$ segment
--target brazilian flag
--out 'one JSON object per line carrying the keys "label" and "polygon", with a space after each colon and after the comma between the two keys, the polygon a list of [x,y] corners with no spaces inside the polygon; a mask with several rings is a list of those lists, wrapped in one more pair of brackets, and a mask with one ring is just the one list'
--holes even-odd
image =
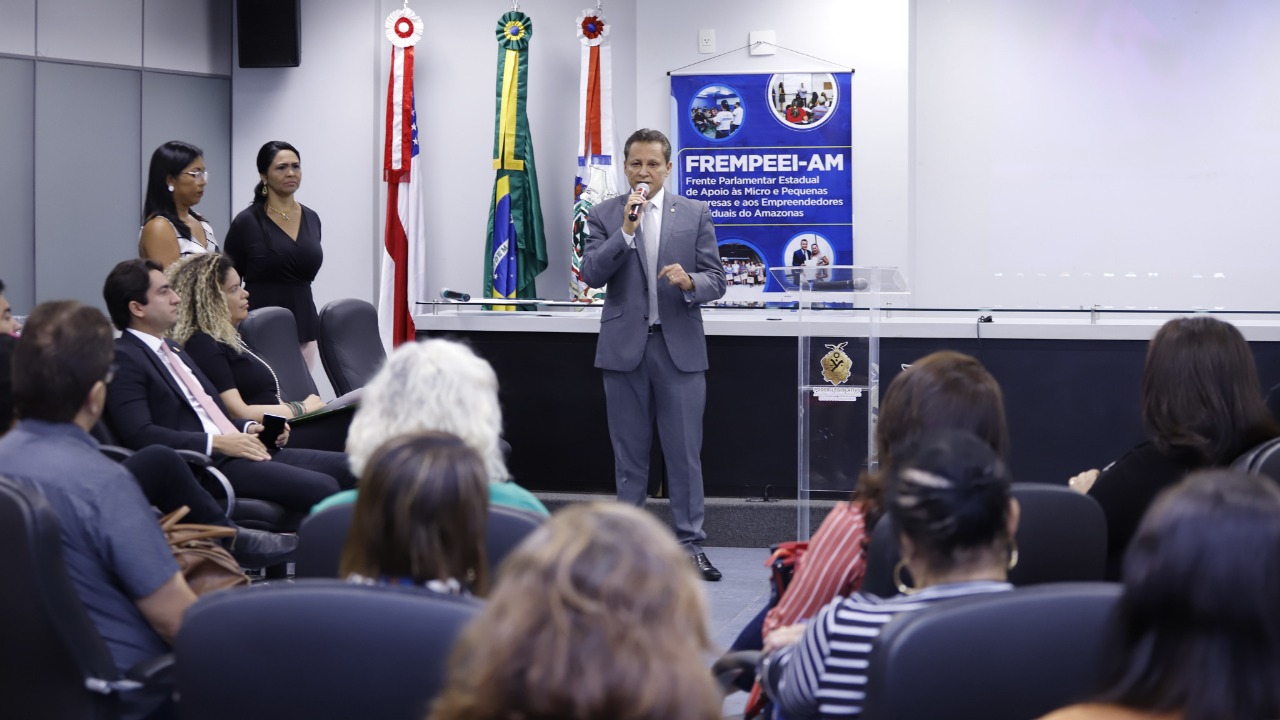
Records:
{"label": "brazilian flag", "polygon": [[[514,10],[501,16],[497,29],[498,51],[497,102],[493,164],[496,174],[488,222],[484,279],[485,297],[531,299],[536,297],[535,278],[548,264],[532,145],[526,112],[527,74],[527,50],[532,31],[531,18]],[[512,306],[500,306],[495,309],[512,309]]]}

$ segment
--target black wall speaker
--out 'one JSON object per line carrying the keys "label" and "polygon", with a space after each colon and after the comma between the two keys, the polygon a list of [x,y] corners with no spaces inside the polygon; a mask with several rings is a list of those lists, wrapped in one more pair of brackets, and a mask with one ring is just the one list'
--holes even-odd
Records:
{"label": "black wall speaker", "polygon": [[300,0],[236,0],[236,11],[239,67],[246,68],[296,67],[300,64],[301,39],[300,16]]}

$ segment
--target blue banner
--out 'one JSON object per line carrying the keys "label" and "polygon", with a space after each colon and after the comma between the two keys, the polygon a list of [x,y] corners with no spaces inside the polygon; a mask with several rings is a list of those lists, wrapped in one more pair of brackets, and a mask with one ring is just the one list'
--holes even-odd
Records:
{"label": "blue banner", "polygon": [[788,73],[771,75],[724,74],[671,77],[671,89],[674,103],[676,192],[710,204],[728,284],[725,301],[764,302],[764,293],[782,290],[766,271],[781,265],[854,265],[851,166],[851,73]]}

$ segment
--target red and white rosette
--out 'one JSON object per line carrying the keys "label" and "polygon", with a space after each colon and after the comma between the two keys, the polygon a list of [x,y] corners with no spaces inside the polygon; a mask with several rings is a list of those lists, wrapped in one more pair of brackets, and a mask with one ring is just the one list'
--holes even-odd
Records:
{"label": "red and white rosette", "polygon": [[385,22],[386,35],[389,41],[396,47],[405,48],[414,46],[423,37],[423,22],[420,16],[406,6],[402,9],[394,11],[388,16]]}
{"label": "red and white rosette", "polygon": [[602,44],[609,32],[610,25],[599,11],[583,10],[582,14],[577,19],[577,35],[583,45],[590,47],[598,46]]}

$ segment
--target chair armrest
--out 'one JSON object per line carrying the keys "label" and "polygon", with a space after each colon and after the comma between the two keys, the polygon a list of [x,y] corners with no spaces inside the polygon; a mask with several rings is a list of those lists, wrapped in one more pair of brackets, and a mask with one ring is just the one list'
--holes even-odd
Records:
{"label": "chair armrest", "polygon": [[210,478],[218,484],[213,489],[208,486],[212,484],[201,480],[201,485],[205,487],[215,498],[218,494],[215,490],[221,489],[221,495],[226,498],[225,516],[230,517],[235,510],[236,502],[236,493],[226,476],[213,466],[212,458],[199,452],[181,449],[176,451],[181,458],[190,466],[197,479]]}
{"label": "chair armrest", "polygon": [[122,462],[133,454],[133,451],[120,446],[113,445],[99,444],[99,451],[108,458],[116,462]]}
{"label": "chair armrest", "polygon": [[188,464],[194,467],[206,468],[212,466],[212,457],[192,450],[178,449],[174,451]]}
{"label": "chair armrest", "polygon": [[735,682],[742,673],[750,672],[753,676],[763,652],[756,650],[741,650],[726,653],[714,662],[712,668],[712,673],[717,683],[726,694],[736,691]]}
{"label": "chair armrest", "polygon": [[148,687],[163,687],[175,685],[176,660],[174,653],[165,653],[139,663],[128,670],[125,674],[126,679],[138,682]]}

